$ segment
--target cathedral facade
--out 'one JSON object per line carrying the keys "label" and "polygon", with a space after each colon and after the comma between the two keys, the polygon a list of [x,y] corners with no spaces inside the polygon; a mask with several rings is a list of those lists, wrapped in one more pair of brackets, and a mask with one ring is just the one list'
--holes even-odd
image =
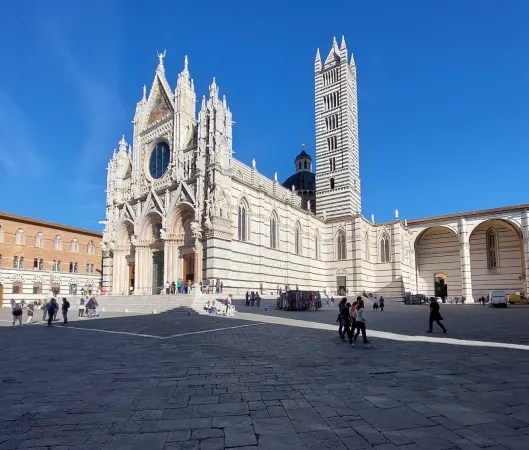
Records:
{"label": "cathedral facade", "polygon": [[356,66],[343,38],[339,46],[335,39],[324,61],[317,51],[314,65],[315,87],[316,157],[314,174],[312,158],[303,150],[295,159],[295,174],[282,183],[260,174],[256,160],[249,166],[234,158],[232,147],[232,113],[214,78],[197,114],[195,89],[186,58],[173,92],[166,78],[162,54],[149,93],[145,87],[134,116],[132,147],[122,138],[108,165],[106,223],[103,235],[103,287],[113,295],[143,295],[159,293],[166,282],[189,279],[197,287],[221,279],[227,292],[240,293],[256,289],[268,294],[279,285],[322,291],[328,287],[333,293],[373,292],[401,299],[406,293],[464,297],[469,302],[493,289],[527,293],[526,273],[529,266],[529,205],[524,205],[406,221],[400,220],[395,210],[395,220],[387,223],[376,223],[373,216],[368,220],[361,213]]}

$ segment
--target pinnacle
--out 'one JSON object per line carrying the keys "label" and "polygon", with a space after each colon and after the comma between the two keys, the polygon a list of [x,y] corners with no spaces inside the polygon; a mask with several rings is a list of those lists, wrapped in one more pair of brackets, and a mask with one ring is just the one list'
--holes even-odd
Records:
{"label": "pinnacle", "polygon": [[321,61],[320,50],[318,47],[315,59],[316,62]]}
{"label": "pinnacle", "polygon": [[340,49],[344,49],[346,48],[346,44],[344,35],[342,35],[342,37]]}

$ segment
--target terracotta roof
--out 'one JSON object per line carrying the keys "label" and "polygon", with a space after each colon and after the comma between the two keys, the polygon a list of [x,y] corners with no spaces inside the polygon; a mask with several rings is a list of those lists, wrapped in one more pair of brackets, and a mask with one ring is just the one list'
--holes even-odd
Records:
{"label": "terracotta roof", "polygon": [[0,219],[6,219],[15,221],[23,223],[34,224],[40,225],[60,230],[67,231],[89,235],[96,237],[102,238],[102,233],[100,232],[84,229],[61,224],[55,223],[13,214],[2,212],[0,212]]}
{"label": "terracotta roof", "polygon": [[529,204],[518,204],[520,205],[515,205],[503,207],[473,211],[461,213],[457,213],[438,216],[434,216],[425,218],[408,220],[408,224],[427,222],[450,219],[472,216],[488,214],[510,212],[522,210],[529,209]]}

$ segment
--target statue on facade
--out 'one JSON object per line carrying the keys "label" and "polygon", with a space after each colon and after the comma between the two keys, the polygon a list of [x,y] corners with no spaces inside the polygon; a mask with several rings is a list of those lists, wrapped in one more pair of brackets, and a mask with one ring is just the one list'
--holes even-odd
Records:
{"label": "statue on facade", "polygon": [[201,237],[201,232],[202,232],[200,224],[196,221],[195,221],[190,224],[190,228],[194,237],[199,238]]}

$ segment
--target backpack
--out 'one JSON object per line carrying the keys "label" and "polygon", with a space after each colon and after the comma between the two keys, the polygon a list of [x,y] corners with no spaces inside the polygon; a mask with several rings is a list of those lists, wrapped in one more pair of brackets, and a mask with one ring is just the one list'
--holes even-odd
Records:
{"label": "backpack", "polygon": [[13,310],[13,314],[14,316],[18,316],[22,315],[22,309],[18,306],[16,306]]}
{"label": "backpack", "polygon": [[54,310],[54,306],[52,302],[49,302],[46,307],[48,311],[52,311]]}

